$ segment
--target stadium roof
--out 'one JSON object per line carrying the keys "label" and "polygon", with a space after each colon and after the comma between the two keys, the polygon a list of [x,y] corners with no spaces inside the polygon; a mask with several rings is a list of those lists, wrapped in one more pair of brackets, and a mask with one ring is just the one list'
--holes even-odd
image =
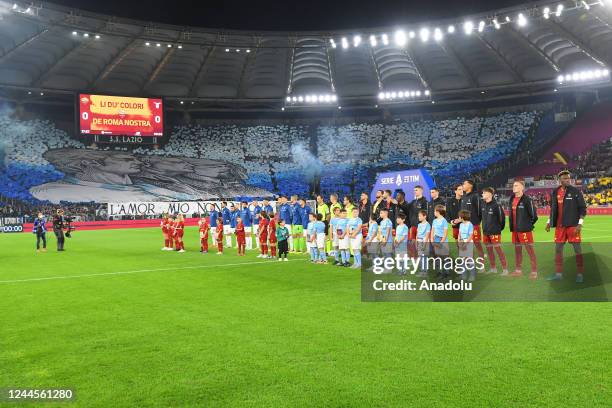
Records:
{"label": "stadium roof", "polygon": [[182,27],[124,19],[43,3],[14,3],[0,0],[0,86],[12,89],[67,93],[84,91],[115,94],[163,96],[174,102],[194,100],[201,102],[277,106],[306,104],[306,97],[314,103],[352,105],[382,103],[478,100],[550,92],[560,86],[574,86],[594,83],[598,87],[610,85],[609,68],[612,64],[612,0],[538,3],[449,20],[410,25],[346,31],[312,32],[259,32]]}

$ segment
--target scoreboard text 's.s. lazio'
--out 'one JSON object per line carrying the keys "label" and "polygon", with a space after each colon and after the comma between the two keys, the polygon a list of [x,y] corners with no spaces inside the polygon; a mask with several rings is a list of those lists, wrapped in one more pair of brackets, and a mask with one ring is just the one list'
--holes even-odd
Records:
{"label": "scoreboard text 's.s. lazio'", "polygon": [[80,94],[78,103],[79,107],[79,113],[80,133],[94,135],[119,135],[148,137],[163,136],[163,104],[162,99]]}

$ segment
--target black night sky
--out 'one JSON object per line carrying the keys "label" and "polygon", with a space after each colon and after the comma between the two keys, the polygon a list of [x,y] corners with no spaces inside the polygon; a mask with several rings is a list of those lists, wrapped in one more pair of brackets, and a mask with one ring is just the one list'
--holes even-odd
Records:
{"label": "black night sky", "polygon": [[353,1],[340,0],[268,1],[240,1],[224,0],[218,1],[202,0],[198,1],[122,0],[56,0],[52,3],[122,17],[162,23],[213,28],[292,31],[297,30],[320,30],[353,29],[395,25],[449,18],[460,18],[466,15],[494,10],[526,3],[525,1],[509,0],[385,0]]}

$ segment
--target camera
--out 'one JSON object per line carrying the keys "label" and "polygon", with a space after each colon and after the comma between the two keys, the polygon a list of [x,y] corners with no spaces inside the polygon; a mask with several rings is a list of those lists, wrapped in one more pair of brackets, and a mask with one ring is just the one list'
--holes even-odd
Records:
{"label": "camera", "polygon": [[69,216],[65,216],[64,218],[66,231],[65,234],[65,235],[67,238],[71,238],[71,233],[76,230],[76,227],[72,225],[72,223],[74,220],[74,218]]}

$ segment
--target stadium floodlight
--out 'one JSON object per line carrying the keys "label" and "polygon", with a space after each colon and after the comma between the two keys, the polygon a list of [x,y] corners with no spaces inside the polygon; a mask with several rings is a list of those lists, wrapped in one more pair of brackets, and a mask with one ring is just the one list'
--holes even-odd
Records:
{"label": "stadium floodlight", "polygon": [[304,97],[300,95],[299,97],[298,95],[298,102],[300,102],[300,103],[304,101]]}
{"label": "stadium floodlight", "polygon": [[181,100],[180,103],[182,106],[184,103],[184,101]]}
{"label": "stadium floodlight", "polygon": [[478,32],[481,33],[482,33],[485,27],[485,22],[481,20],[479,23],[478,28]]}
{"label": "stadium floodlight", "polygon": [[414,39],[416,35],[417,34],[413,31],[410,31],[409,33],[409,37],[410,39]]}
{"label": "stadium floodlight", "polygon": [[145,45],[146,46],[150,46],[150,42],[146,42]]}
{"label": "stadium floodlight", "polygon": [[306,95],[305,98],[305,102],[310,103],[311,101],[311,97],[310,95]]}
{"label": "stadium floodlight", "polygon": [[492,21],[496,30],[498,30],[501,28],[501,24],[500,26],[498,19],[497,21],[497,18],[494,18]]}
{"label": "stadium floodlight", "polygon": [[544,19],[549,19],[550,15],[550,9],[549,7],[545,7],[543,10],[543,15]]}
{"label": "stadium floodlight", "polygon": [[382,34],[381,38],[383,45],[388,45],[389,43],[388,35],[385,33],[383,34]]}
{"label": "stadium floodlight", "polygon": [[376,47],[377,43],[376,36],[374,35],[370,35],[369,40],[370,38],[370,44],[372,47]]}
{"label": "stadium floodlight", "polygon": [[391,93],[389,92],[385,92],[385,99],[391,99]]}
{"label": "stadium floodlight", "polygon": [[26,8],[25,13],[30,13],[31,11],[31,7],[27,7],[27,10]]}
{"label": "stadium floodlight", "polygon": [[447,30],[449,34],[453,34],[455,31],[455,26],[453,25],[449,25],[448,30]]}
{"label": "stadium floodlight", "polygon": [[40,92],[40,96],[44,96],[44,92]]}
{"label": "stadium floodlight", "polygon": [[559,83],[563,83],[564,81],[564,77],[563,75],[559,75],[557,79]]}
{"label": "stadium floodlight", "polygon": [[342,47],[343,49],[347,49],[349,45],[348,46],[348,41],[346,37],[342,37],[341,41]]}
{"label": "stadium floodlight", "polygon": [[395,42],[397,46],[402,47],[406,45],[407,41],[406,33],[402,30],[397,30],[395,33]]}
{"label": "stadium floodlight", "polygon": [[225,51],[226,53],[230,51],[229,48],[226,48]]}
{"label": "stadium floodlight", "polygon": [[505,19],[505,21],[509,23],[510,21],[511,23],[511,18],[508,16],[506,16]]}
{"label": "stadium floodlight", "polygon": [[252,51],[250,49],[246,49],[246,53],[250,53]]}
{"label": "stadium floodlight", "polygon": [[605,69],[602,71],[602,75],[605,76],[609,76],[610,72],[609,69]]}
{"label": "stadium floodlight", "polygon": [[76,35],[75,36],[78,34],[77,31],[72,31],[72,35]]}
{"label": "stadium floodlight", "polygon": [[354,47],[358,47],[361,43],[362,39],[360,35],[355,35],[353,38],[353,45]]}
{"label": "stadium floodlight", "polygon": [[385,99],[385,93],[383,92],[379,92],[378,97],[378,99],[383,100]]}
{"label": "stadium floodlight", "polygon": [[17,9],[18,6],[15,2],[12,7],[13,10]]}
{"label": "stadium floodlight", "polygon": [[89,35],[88,33],[84,33],[83,35],[86,39],[87,37],[88,39]]}
{"label": "stadium floodlight", "polygon": [[234,50],[238,53],[242,50],[239,49]]}
{"label": "stadium floodlight", "polygon": [[95,37],[95,39],[100,39],[100,35],[96,34]]}
{"label": "stadium floodlight", "polygon": [[425,90],[424,94],[426,95],[424,96],[429,96],[430,95],[430,91],[429,90]]}
{"label": "stadium floodlight", "polygon": [[420,91],[416,91],[416,96],[419,97],[421,96],[421,91],[419,90]]}
{"label": "stadium floodlight", "polygon": [[524,14],[523,13],[519,13],[517,22],[519,27],[523,27],[527,25],[527,20]]}
{"label": "stadium floodlight", "polygon": [[178,49],[182,49],[182,45],[178,45],[177,47]]}
{"label": "stadium floodlight", "polygon": [[331,97],[332,102],[336,102],[337,100],[337,96],[334,94],[332,94]]}
{"label": "stadium floodlight", "polygon": [[294,96],[291,98],[293,103],[297,102],[297,98],[298,97]]}
{"label": "stadium floodlight", "polygon": [[464,23],[464,31],[466,35],[470,35],[472,33],[474,26],[472,22],[470,21],[468,21]]}
{"label": "stadium floodlight", "polygon": [[391,98],[394,99],[397,97],[397,93],[395,92],[391,92]]}
{"label": "stadium floodlight", "polygon": [[564,5],[563,4],[559,4],[557,7],[555,15],[558,17],[560,17],[561,16],[564,9]]}
{"label": "stadium floodlight", "polygon": [[443,37],[442,30],[441,32],[440,28],[435,28],[434,33],[434,40],[439,42],[440,41],[441,41]]}
{"label": "stadium floodlight", "polygon": [[173,46],[171,44],[167,44],[167,48],[171,48]]}
{"label": "stadium floodlight", "polygon": [[331,39],[330,37],[330,43],[333,49],[334,47],[334,50],[337,46],[334,40],[335,39]]}
{"label": "stadium floodlight", "polygon": [[420,35],[420,37],[423,42],[427,42],[429,39],[429,37],[430,33],[428,28],[422,28],[419,33]]}
{"label": "stadium floodlight", "polygon": [[290,102],[291,101],[291,97],[289,96],[287,96],[286,99],[287,102]]}
{"label": "stadium floodlight", "polygon": [[404,98],[404,93],[403,91],[399,91],[398,93],[398,97],[400,98]]}
{"label": "stadium floodlight", "polygon": [[160,43],[156,43],[156,47],[160,47],[162,45]]}
{"label": "stadium floodlight", "polygon": [[286,109],[283,107],[281,107],[281,111],[284,111]]}
{"label": "stadium floodlight", "polygon": [[590,10],[590,6],[587,2],[583,0],[582,2],[581,2],[584,7],[586,10]]}

